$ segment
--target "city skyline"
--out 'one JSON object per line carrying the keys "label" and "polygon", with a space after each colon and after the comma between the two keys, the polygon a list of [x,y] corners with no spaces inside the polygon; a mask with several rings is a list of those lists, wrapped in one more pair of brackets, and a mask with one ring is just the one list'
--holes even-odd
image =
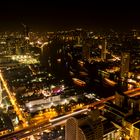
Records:
{"label": "city skyline", "polygon": [[139,26],[134,26],[139,24],[139,10],[132,3],[132,6],[118,3],[112,3],[106,2],[102,3],[92,2],[61,2],[25,1],[18,2],[13,1],[9,2],[1,2],[0,17],[0,80],[0,108],[1,112],[0,117],[0,140],[18,139],[23,140],[51,140],[55,139],[64,140],[87,140],[91,139],[96,140],[106,140],[127,138],[127,140],[133,139],[140,140],[140,47],[140,33]]}
{"label": "city skyline", "polygon": [[45,1],[40,1],[2,1],[1,3],[2,7],[0,10],[0,31],[11,30],[17,30],[21,29],[21,22],[22,22],[32,27],[32,30],[41,31],[50,31],[63,30],[67,30],[79,27],[82,28],[94,30],[103,29],[105,30],[110,28],[118,30],[123,30],[137,28],[135,29],[140,29],[139,10],[137,3],[132,3],[126,2],[128,3],[116,2],[101,2],[79,1],[66,1],[68,2],[63,1],[59,2],[51,1]]}

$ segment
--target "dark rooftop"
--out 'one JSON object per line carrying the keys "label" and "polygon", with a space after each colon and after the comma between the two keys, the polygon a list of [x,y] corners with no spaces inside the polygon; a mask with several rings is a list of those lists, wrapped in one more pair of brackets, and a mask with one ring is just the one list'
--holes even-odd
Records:
{"label": "dark rooftop", "polygon": [[139,129],[140,129],[140,122],[136,122],[138,123],[134,124],[134,128],[135,127]]}
{"label": "dark rooftop", "polygon": [[140,100],[140,95],[135,95],[137,96],[130,97],[130,99],[139,100]]}
{"label": "dark rooftop", "polygon": [[125,120],[133,124],[134,123],[138,121],[139,119],[140,121],[140,115],[136,114],[132,114],[134,115],[131,115],[125,118]]}
{"label": "dark rooftop", "polygon": [[108,133],[117,129],[109,120],[104,120],[103,123],[104,132],[103,130],[104,135]]}
{"label": "dark rooftop", "polygon": [[79,114],[73,117],[77,119],[82,119],[87,117],[87,115],[85,114]]}
{"label": "dark rooftop", "polygon": [[115,109],[116,110],[122,114],[123,113],[124,114],[128,113],[128,110],[127,110],[116,105],[110,102],[106,102],[105,105]]}

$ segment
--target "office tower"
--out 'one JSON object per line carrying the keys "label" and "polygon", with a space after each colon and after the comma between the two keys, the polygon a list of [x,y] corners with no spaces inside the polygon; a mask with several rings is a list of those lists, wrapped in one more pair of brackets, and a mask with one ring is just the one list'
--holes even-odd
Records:
{"label": "office tower", "polygon": [[74,48],[82,47],[82,40],[81,33],[77,32],[79,33],[76,32],[75,41],[76,39],[76,45],[75,43]]}
{"label": "office tower", "polygon": [[131,29],[132,35],[132,37],[135,38],[138,36],[138,31],[134,29],[132,31]]}
{"label": "office tower", "polygon": [[65,130],[66,128],[65,133],[65,139],[68,140],[78,140],[78,130],[79,132],[78,125],[78,121],[73,117],[71,118],[69,118],[66,123],[66,127]]}
{"label": "office tower", "polygon": [[24,30],[23,29],[24,37],[29,37],[29,27],[26,25],[22,23],[23,28]]}
{"label": "office tower", "polygon": [[104,62],[106,59],[106,49],[107,43],[106,39],[104,39],[102,44],[101,53],[101,58]]}
{"label": "office tower", "polygon": [[74,117],[69,118],[66,123],[65,128],[65,140],[102,140],[103,138],[103,125],[101,120],[98,115],[98,110],[94,110],[96,111],[90,112],[91,113],[86,115],[84,114],[80,114]]}
{"label": "office tower", "polygon": [[1,80],[0,83],[0,105],[2,102],[2,91]]}
{"label": "office tower", "polygon": [[83,58],[87,60],[91,59],[90,58],[90,49],[92,45],[92,40],[88,39],[86,39],[84,44],[82,48]]}
{"label": "office tower", "polygon": [[130,54],[129,53],[125,53],[125,52],[121,54],[121,75],[120,73],[121,78],[127,78],[128,77],[129,67]]}

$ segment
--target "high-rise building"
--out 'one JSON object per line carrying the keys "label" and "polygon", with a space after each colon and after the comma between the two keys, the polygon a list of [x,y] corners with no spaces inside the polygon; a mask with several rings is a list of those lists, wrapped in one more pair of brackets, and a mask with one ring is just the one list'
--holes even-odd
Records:
{"label": "high-rise building", "polygon": [[68,140],[78,140],[78,133],[79,135],[78,131],[79,133],[78,122],[74,117],[71,118],[69,118],[66,123],[66,127],[65,130],[66,128],[65,133],[65,139]]}
{"label": "high-rise building", "polygon": [[138,31],[134,29],[132,30],[131,31],[133,39],[134,37],[135,39],[138,35]]}
{"label": "high-rise building", "polygon": [[130,54],[125,52],[121,54],[121,71],[120,75],[123,79],[124,78],[128,77],[129,67]]}
{"label": "high-rise building", "polygon": [[66,123],[65,132],[65,140],[102,140],[103,138],[103,125],[101,119],[100,119],[98,114],[99,114],[98,110],[93,111],[95,112],[90,112],[90,114],[84,115],[86,114],[81,114],[74,117],[69,118]]}
{"label": "high-rise building", "polygon": [[106,49],[107,43],[106,39],[105,39],[102,44],[101,53],[101,58],[104,62],[106,59]]}
{"label": "high-rise building", "polygon": [[90,58],[90,52],[93,42],[93,40],[89,38],[87,38],[86,40],[85,38],[84,44],[82,48],[83,58],[87,60],[91,59]]}
{"label": "high-rise building", "polygon": [[0,83],[0,105],[2,102],[2,91],[1,80]]}
{"label": "high-rise building", "polygon": [[22,25],[24,29],[23,33],[24,31],[24,37],[29,37],[29,27],[26,25],[22,23]]}

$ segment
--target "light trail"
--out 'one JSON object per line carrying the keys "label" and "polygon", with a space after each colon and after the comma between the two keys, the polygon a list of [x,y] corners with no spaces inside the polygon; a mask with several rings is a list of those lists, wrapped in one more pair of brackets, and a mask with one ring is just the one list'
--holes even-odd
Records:
{"label": "light trail", "polygon": [[85,109],[84,109],[74,112],[70,114],[66,115],[53,119],[48,122],[52,123],[56,122],[55,123],[58,121],[61,121],[68,118],[69,117],[75,116],[75,115],[89,111],[87,108]]}
{"label": "light trail", "polygon": [[140,88],[136,88],[136,89],[129,90],[124,92],[124,94],[132,94],[134,92],[140,91]]}

